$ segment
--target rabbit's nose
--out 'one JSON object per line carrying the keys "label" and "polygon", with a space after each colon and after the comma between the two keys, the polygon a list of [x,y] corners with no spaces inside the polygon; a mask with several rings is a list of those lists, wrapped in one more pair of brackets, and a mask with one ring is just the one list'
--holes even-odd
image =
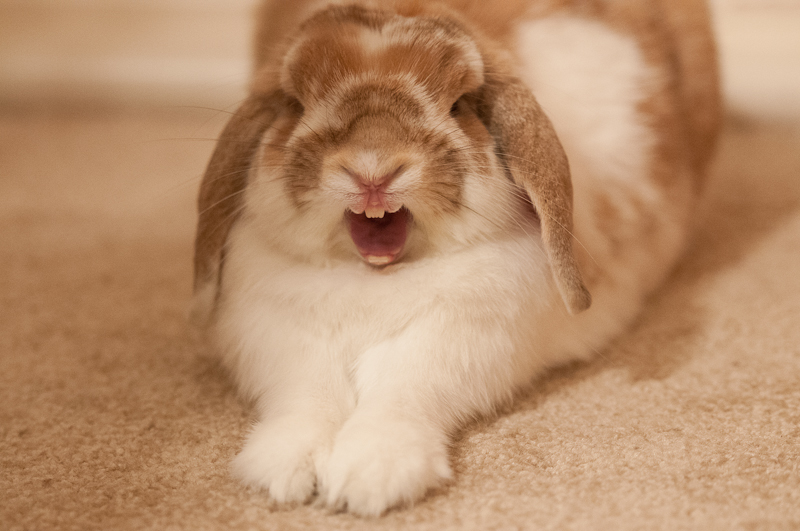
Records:
{"label": "rabbit's nose", "polygon": [[361,202],[359,210],[363,210],[368,218],[382,218],[386,212],[394,213],[403,205],[392,201],[392,194],[388,189],[393,181],[402,173],[404,167],[401,165],[390,172],[376,178],[369,175],[348,170],[348,174],[353,178],[359,188],[361,198]]}

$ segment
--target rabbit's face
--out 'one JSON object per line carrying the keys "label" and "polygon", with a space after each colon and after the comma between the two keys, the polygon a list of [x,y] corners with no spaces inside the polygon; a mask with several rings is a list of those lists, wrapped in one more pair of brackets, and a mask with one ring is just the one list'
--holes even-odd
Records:
{"label": "rabbit's face", "polygon": [[308,23],[303,35],[290,50],[283,66],[282,87],[299,102],[293,120],[289,115],[268,133],[260,174],[280,184],[297,215],[293,217],[301,234],[318,238],[313,247],[343,250],[349,244],[365,262],[378,267],[433,249],[443,251],[453,245],[462,245],[505,227],[519,210],[523,193],[506,178],[494,152],[494,141],[478,114],[477,90],[483,82],[483,63],[473,40],[455,24],[431,18],[409,18],[387,15],[380,25],[338,20],[335,12],[327,11]]}

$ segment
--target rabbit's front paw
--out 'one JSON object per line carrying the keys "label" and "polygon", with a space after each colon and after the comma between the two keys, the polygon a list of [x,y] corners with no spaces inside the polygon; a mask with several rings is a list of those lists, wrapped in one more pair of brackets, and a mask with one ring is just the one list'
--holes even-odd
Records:
{"label": "rabbit's front paw", "polygon": [[307,503],[314,494],[316,484],[316,468],[315,461],[324,461],[329,451],[331,436],[322,426],[300,418],[286,418],[275,421],[258,423],[247,439],[244,448],[234,460],[232,466],[234,474],[247,484],[266,489],[274,500],[282,503],[291,502]]}
{"label": "rabbit's front paw", "polygon": [[448,462],[447,449],[442,434],[413,422],[403,421],[353,419],[345,424],[337,436],[325,470],[319,475],[322,482],[322,495],[329,506],[336,509],[346,508],[351,512],[362,515],[377,516],[393,506],[414,501],[422,497],[426,491],[453,476]]}

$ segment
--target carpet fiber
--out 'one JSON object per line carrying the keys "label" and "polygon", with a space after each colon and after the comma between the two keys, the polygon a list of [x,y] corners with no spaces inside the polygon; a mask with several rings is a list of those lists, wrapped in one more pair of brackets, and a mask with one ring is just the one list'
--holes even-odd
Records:
{"label": "carpet fiber", "polygon": [[727,125],[690,250],[667,284],[654,296],[635,327],[589,362],[549,372],[503,416],[468,426],[452,448],[455,481],[409,509],[392,511],[379,520],[365,520],[312,506],[280,507],[233,481],[227,469],[252,421],[225,374],[184,322],[190,294],[195,192],[223,116],[198,109],[157,113],[0,113],[0,530],[420,529],[441,531],[447,529],[800,529],[800,130],[739,121]]}

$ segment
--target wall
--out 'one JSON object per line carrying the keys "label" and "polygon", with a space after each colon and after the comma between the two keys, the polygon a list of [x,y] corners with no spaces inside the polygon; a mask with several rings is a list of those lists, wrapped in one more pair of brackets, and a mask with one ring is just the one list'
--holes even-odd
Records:
{"label": "wall", "polygon": [[0,0],[0,101],[19,106],[49,102],[56,105],[121,104],[227,106],[241,98],[248,70],[252,0]]}
{"label": "wall", "polygon": [[781,121],[787,120],[800,121],[800,0],[716,0],[712,3],[719,46],[725,92],[730,108],[733,112]]}
{"label": "wall", "polygon": [[[250,14],[254,0],[0,0],[0,103],[13,106],[101,104],[193,105],[226,108],[236,103],[244,93],[249,62]],[[800,119],[800,0],[712,0],[720,47],[726,94],[733,112],[776,120]]]}

